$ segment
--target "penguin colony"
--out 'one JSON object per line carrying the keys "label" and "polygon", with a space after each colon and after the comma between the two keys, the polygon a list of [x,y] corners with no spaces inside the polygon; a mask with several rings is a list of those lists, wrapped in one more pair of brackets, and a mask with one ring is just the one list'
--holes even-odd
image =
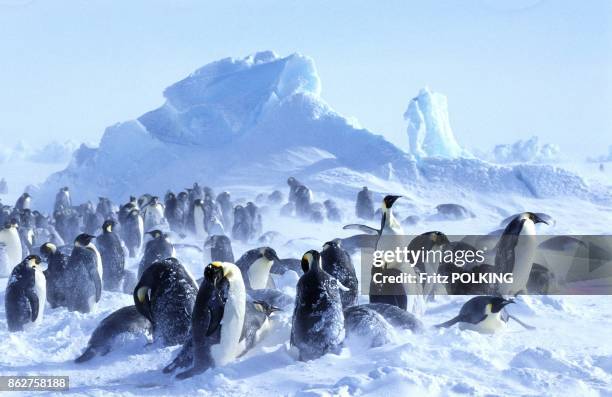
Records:
{"label": "penguin colony", "polygon": [[[375,211],[372,192],[365,187],[357,194],[355,217],[368,221],[380,219],[379,228],[354,223],[343,228],[360,230],[360,234],[327,242],[318,250],[309,250],[300,258],[280,259],[273,248],[266,246],[249,250],[235,261],[231,242],[274,241],[274,232],[263,233],[263,213],[254,202],[234,203],[228,191],[215,195],[212,189],[196,183],[182,192],[167,192],[162,203],[159,197],[148,194],[130,197],[126,203],[117,206],[107,198],[100,197],[96,206],[91,202],[74,205],[68,186],[58,190],[50,217],[32,209],[32,197],[25,192],[13,206],[2,205],[0,215],[0,277],[9,277],[5,294],[5,307],[8,330],[17,332],[42,321],[46,306],[87,313],[95,309],[105,290],[133,294],[134,305],[120,308],[103,319],[93,333],[85,350],[74,362],[81,363],[109,353],[125,335],[140,336],[159,346],[182,346],[162,372],[184,379],[233,361],[255,346],[272,326],[275,311],[293,309],[289,346],[299,360],[314,360],[328,353],[338,353],[352,336],[368,337],[368,347],[380,346],[393,340],[393,332],[422,333],[425,328],[420,319],[425,303],[436,292],[426,285],[404,286],[370,285],[369,304],[359,304],[359,283],[350,253],[359,248],[385,249],[392,237],[404,234],[402,224],[395,218],[393,206],[402,196],[388,195],[383,198],[380,211]],[[497,245],[494,264],[481,266],[515,272],[519,280],[515,285],[528,287],[533,272],[546,283],[545,270],[533,263],[535,251],[535,225],[551,220],[544,214],[525,212],[507,219]],[[512,318],[527,329],[534,329],[510,315],[505,308],[515,300],[505,297],[522,291],[495,285],[487,285],[478,290],[459,290],[448,287],[451,294],[479,294],[465,303],[456,317],[436,326],[442,328],[454,326],[484,333],[498,332]],[[316,203],[312,190],[293,177],[288,179],[289,192],[286,204],[281,191],[258,195],[256,202],[281,205],[280,214],[319,223],[325,221],[340,222],[346,217],[332,199]],[[466,242],[451,242],[442,232],[434,231],[417,236],[410,244],[421,247],[457,249]],[[202,271],[196,279],[177,258],[176,248],[195,248],[203,253]],[[295,299],[276,289],[273,276],[288,271],[299,273]],[[380,268],[372,268],[372,273],[431,272],[422,262],[412,268],[391,262]],[[465,270],[451,264],[444,264],[433,270],[444,273],[485,271],[482,267]],[[126,258],[139,258],[137,275],[125,269]],[[187,236],[194,238],[201,246],[176,243]]]}

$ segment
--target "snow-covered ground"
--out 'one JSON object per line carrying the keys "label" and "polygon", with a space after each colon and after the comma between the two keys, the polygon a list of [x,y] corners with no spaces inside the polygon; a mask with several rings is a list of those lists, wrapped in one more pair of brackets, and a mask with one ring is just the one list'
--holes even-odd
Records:
{"label": "snow-covered ground", "polygon": [[[441,297],[429,304],[423,320],[427,330],[421,336],[399,331],[394,342],[378,348],[365,349],[358,343],[348,343],[339,355],[330,354],[310,362],[298,362],[288,348],[292,308],[288,307],[276,315],[272,331],[250,353],[231,364],[210,370],[190,380],[178,381],[160,371],[172,358],[178,347],[162,348],[138,339],[127,342],[108,355],[78,366],[71,361],[83,351],[93,330],[106,315],[121,307],[132,304],[132,295],[104,292],[101,301],[94,311],[88,314],[72,313],[63,308],[46,310],[42,324],[22,332],[8,334],[4,311],[5,278],[0,280],[0,372],[4,375],[17,374],[69,375],[71,384],[71,392],[84,395],[263,395],[415,395],[557,395],[580,396],[612,395],[612,299],[608,296],[520,297],[518,304],[509,306],[509,311],[538,329],[529,332],[512,321],[506,331],[490,336],[455,329],[438,330],[431,326],[454,317],[467,297]],[[579,200],[544,200],[490,196],[468,206],[477,216],[465,221],[436,221],[426,215],[431,203],[407,199],[397,207],[402,217],[417,211],[424,220],[407,233],[417,233],[433,230],[442,230],[449,234],[485,233],[497,228],[504,216],[491,210],[490,202],[508,213],[526,208],[549,213],[556,218],[556,226],[546,229],[540,229],[540,233],[608,233],[612,214],[609,209]],[[270,206],[264,216],[264,230],[280,231],[281,237],[272,244],[281,257],[300,257],[307,249],[320,248],[325,241],[351,234],[341,229],[342,223],[315,224],[278,216],[278,207]],[[196,275],[201,275],[204,266],[197,251],[186,248],[178,251],[179,259]],[[298,275],[290,272],[276,280],[280,288],[293,295]],[[339,199],[347,221],[353,220],[353,203]],[[253,245],[233,244],[237,256]],[[245,198],[252,198],[261,190],[253,190],[251,196],[244,192]],[[134,271],[138,262],[130,261],[129,266]],[[359,257],[353,257],[353,262],[359,265]]]}

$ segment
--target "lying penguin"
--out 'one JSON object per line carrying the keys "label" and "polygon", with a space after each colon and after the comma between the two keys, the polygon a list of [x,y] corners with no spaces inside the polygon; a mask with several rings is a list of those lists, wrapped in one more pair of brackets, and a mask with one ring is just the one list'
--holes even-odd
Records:
{"label": "lying penguin", "polygon": [[153,327],[152,323],[138,311],[134,305],[119,309],[103,319],[94,331],[84,352],[79,357],[74,360],[75,363],[82,363],[90,360],[99,355],[103,356],[109,353],[117,340],[123,336],[134,336],[143,335],[148,338],[152,337]]}
{"label": "lying penguin", "polygon": [[240,269],[236,265],[225,262],[213,262],[206,267],[205,276],[198,294],[192,317],[191,339],[186,342],[177,356],[162,372],[168,373],[180,368],[191,366],[188,370],[177,374],[177,378],[185,379],[201,373],[212,367],[226,364],[234,360],[255,344],[265,329],[269,317],[276,309],[262,302],[247,302],[246,290]]}
{"label": "lying penguin", "polygon": [[527,329],[535,329],[524,323],[508,313],[504,308],[509,304],[515,303],[514,299],[508,299],[498,296],[478,296],[470,299],[463,305],[458,315],[452,319],[443,323],[436,325],[437,328],[446,328],[458,323],[461,330],[471,330],[486,334],[492,334],[505,328],[510,317]]}

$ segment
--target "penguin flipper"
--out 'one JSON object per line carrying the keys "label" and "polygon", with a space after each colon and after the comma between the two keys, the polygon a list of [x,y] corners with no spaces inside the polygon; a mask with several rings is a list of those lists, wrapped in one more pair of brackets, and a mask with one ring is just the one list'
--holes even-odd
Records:
{"label": "penguin flipper", "polygon": [[452,319],[440,324],[435,325],[436,328],[446,328],[450,327],[458,322],[463,321],[463,318],[460,314]]}
{"label": "penguin flipper", "polygon": [[74,361],[76,363],[82,363],[90,360],[96,356],[96,351],[90,346],[88,346],[86,350],[83,352],[81,356],[77,357]]}
{"label": "penguin flipper", "polygon": [[375,235],[379,234],[379,230],[375,228],[366,225],[360,224],[349,224],[344,226],[343,225],[343,230],[358,230],[371,235]]}
{"label": "penguin flipper", "polygon": [[523,322],[516,317],[512,315],[508,314],[508,318],[511,319],[512,319],[528,330],[535,330],[536,328],[536,327],[529,325]]}
{"label": "penguin flipper", "polygon": [[37,318],[39,313],[39,301],[38,297],[34,292],[33,290],[29,289],[26,295],[28,300],[30,304],[31,312],[31,319],[33,323]]}

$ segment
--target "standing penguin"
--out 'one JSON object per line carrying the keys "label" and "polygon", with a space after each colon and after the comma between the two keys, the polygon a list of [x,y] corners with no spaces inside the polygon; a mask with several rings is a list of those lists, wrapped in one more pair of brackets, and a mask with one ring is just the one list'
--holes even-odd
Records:
{"label": "standing penguin", "polygon": [[153,264],[144,271],[133,293],[136,309],[153,324],[153,334],[154,340],[159,340],[163,345],[168,346],[184,343],[189,336],[192,313],[198,289],[192,277],[176,258],[167,258]]}
{"label": "standing penguin", "polygon": [[145,230],[150,230],[154,228],[158,228],[166,224],[166,221],[164,217],[164,209],[163,205],[159,202],[159,198],[157,196],[153,196],[149,202],[144,208],[144,226]]}
{"label": "standing penguin", "polygon": [[301,184],[295,191],[295,210],[297,216],[306,218],[310,215],[313,196],[312,191],[307,187]]}
{"label": "standing penguin", "polygon": [[243,242],[247,242],[252,237],[251,219],[249,213],[246,208],[238,204],[234,209],[234,213],[233,215],[234,221],[232,229],[232,238],[239,241]]}
{"label": "standing penguin", "polygon": [[99,253],[92,241],[96,236],[86,234],[80,234],[75,240],[73,249],[68,261],[66,303],[69,310],[85,313],[89,313],[101,298],[103,274],[102,261]]}
{"label": "standing penguin", "polygon": [[159,230],[153,230],[146,233],[152,236],[153,238],[146,243],[144,255],[139,265],[138,272],[138,277],[139,279],[145,270],[154,263],[167,258],[176,257],[176,253],[173,245],[165,233]]}
{"label": "standing penguin", "polygon": [[66,306],[66,292],[68,287],[66,282],[68,261],[68,256],[61,252],[54,243],[46,242],[40,248],[41,257],[47,262],[47,268],[44,272],[46,280],[46,284],[47,300],[50,304],[52,308],[63,306]]}
{"label": "standing penguin", "polygon": [[176,196],[173,192],[168,192],[165,198],[164,216],[168,222],[170,229],[175,232],[179,233],[183,233],[183,222],[184,216],[182,207],[179,204],[178,200]]}
{"label": "standing penguin", "polygon": [[374,207],[371,193],[365,185],[362,190],[358,193],[356,203],[356,217],[367,220],[372,220],[374,216]]}
{"label": "standing penguin", "polygon": [[5,293],[5,310],[8,328],[11,332],[23,330],[24,326],[31,322],[38,322],[42,321],[46,298],[46,284],[45,277],[42,270],[39,266],[41,262],[41,258],[35,255],[30,255],[14,268],[8,281]]}
{"label": "standing penguin", "polygon": [[206,235],[205,224],[205,216],[204,203],[203,199],[198,198],[193,201],[190,208],[188,222],[188,227],[190,231],[194,234],[196,238],[200,239],[204,239]]}
{"label": "standing penguin", "polygon": [[64,187],[60,189],[56,195],[54,207],[54,211],[56,211],[72,207],[72,203],[69,189],[68,187]]}
{"label": "standing penguin", "polygon": [[22,242],[15,224],[11,222],[7,222],[2,230],[0,230],[0,245],[3,245],[5,254],[0,259],[0,277],[7,277],[15,266],[21,262],[22,258]]}
{"label": "standing penguin", "polygon": [[[397,275],[404,273],[416,277],[416,273],[413,267],[407,263],[391,261],[393,262],[386,262],[380,267],[372,266],[372,278],[370,284],[370,303],[384,303],[393,304],[417,315],[423,315],[425,308],[425,304],[422,293],[422,286],[418,283],[410,283],[407,285],[403,285],[395,283],[376,282],[374,277],[377,272],[387,275]],[[376,246],[376,251],[394,251],[403,244],[402,236],[405,234],[402,227],[395,217],[392,210],[393,204],[402,196],[392,195],[388,195],[383,199],[382,208],[381,227],[379,231],[379,237]]]}
{"label": "standing penguin", "polygon": [[321,252],[322,266],[324,270],[339,281],[345,288],[340,291],[341,302],[344,309],[357,304],[358,292],[358,280],[349,254],[342,248],[340,243],[335,240],[325,243]]}
{"label": "standing penguin", "polygon": [[223,220],[223,225],[225,230],[230,230],[233,224],[233,206],[231,201],[231,197],[229,192],[226,191],[219,194],[216,199],[221,211]]}
{"label": "standing penguin", "polygon": [[211,235],[206,241],[204,245],[204,263],[219,262],[225,262],[234,263],[234,256],[232,248],[231,241],[227,236],[223,235]]}
{"label": "standing penguin", "polygon": [[274,288],[274,283],[270,276],[270,271],[275,261],[279,261],[280,260],[274,250],[268,246],[254,249],[248,251],[240,257],[236,264],[240,269],[242,273],[245,285],[248,290],[257,289]]}
{"label": "standing penguin", "polygon": [[305,253],[301,262],[304,273],[297,283],[295,305],[293,316],[290,343],[298,349],[300,360],[310,360],[318,358],[329,352],[338,353],[345,334],[343,310],[337,280],[323,270],[319,252],[312,250]]}
{"label": "standing penguin", "polygon": [[114,230],[116,222],[112,220],[106,220],[102,226],[102,233],[96,239],[96,244],[101,256],[103,271],[103,284],[105,290],[116,291],[121,289],[121,282],[124,276],[125,260],[125,254],[121,240]]}
{"label": "standing penguin", "polygon": [[31,205],[31,197],[29,193],[25,192],[20,196],[16,202],[15,206],[15,210],[20,211],[24,210],[25,209],[30,209]]}
{"label": "standing penguin", "polygon": [[296,200],[296,193],[297,189],[301,186],[303,186],[301,182],[299,182],[296,178],[292,177],[288,177],[287,183],[290,189],[288,197],[288,201],[293,204]]}
{"label": "standing penguin", "polygon": [[505,228],[496,247],[495,264],[496,270],[501,273],[513,273],[513,282],[509,284],[497,285],[498,292],[502,294],[515,294],[521,291],[526,291],[526,288],[534,261],[537,245],[535,223],[542,223],[549,224],[537,215],[531,212],[525,212],[516,216]]}
{"label": "standing penguin", "polygon": [[128,250],[129,257],[134,258],[140,250],[142,246],[144,238],[144,224],[143,219],[138,209],[132,209],[128,213],[122,226],[121,232],[122,232],[124,241]]}
{"label": "standing penguin", "polygon": [[[245,341],[241,340],[245,323],[246,293],[240,270],[235,264],[220,262],[213,262],[206,267],[203,284],[199,291],[193,312],[191,328],[191,342],[185,347],[192,350],[193,362],[192,368],[177,375],[178,379],[184,379],[201,373],[211,367],[224,365],[234,360],[245,348]],[[175,361],[165,371],[176,368]],[[177,359],[182,358],[180,353]]]}

